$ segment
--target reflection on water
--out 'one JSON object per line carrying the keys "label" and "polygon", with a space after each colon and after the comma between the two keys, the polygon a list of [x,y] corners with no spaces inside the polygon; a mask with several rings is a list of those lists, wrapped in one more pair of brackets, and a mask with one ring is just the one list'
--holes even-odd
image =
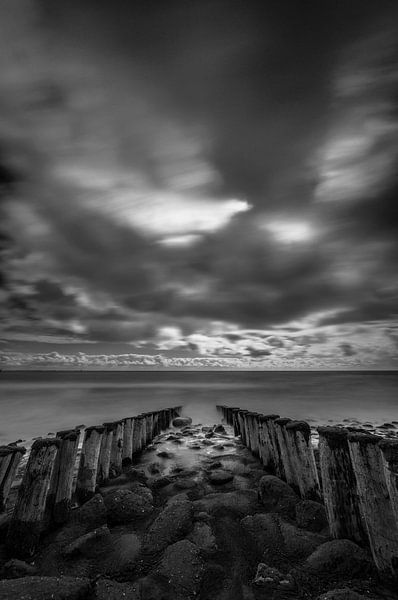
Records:
{"label": "reflection on water", "polygon": [[283,416],[307,420],[314,426],[320,423],[360,423],[381,424],[398,420],[397,388],[398,374],[394,372],[214,372],[23,372],[4,373],[0,373],[0,444],[22,439],[27,440],[79,425],[92,425],[168,406],[182,405],[185,413],[204,425],[210,425],[220,420],[215,409],[217,403],[247,408],[264,413],[276,412]]}

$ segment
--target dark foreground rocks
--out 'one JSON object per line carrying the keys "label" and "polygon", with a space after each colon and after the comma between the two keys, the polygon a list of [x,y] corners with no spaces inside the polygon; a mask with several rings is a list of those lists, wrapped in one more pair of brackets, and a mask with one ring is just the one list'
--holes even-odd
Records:
{"label": "dark foreground rocks", "polygon": [[289,485],[264,470],[261,464],[234,436],[230,427],[222,425],[210,426],[192,425],[192,419],[183,417],[175,420],[173,431],[160,435],[151,447],[119,475],[100,487],[96,495],[79,508],[73,510],[69,521],[43,538],[41,550],[28,563],[6,555],[0,543],[0,600],[202,600],[365,600],[398,600],[398,594],[375,575],[368,551],[347,540],[330,540],[324,506],[317,502],[301,499]]}

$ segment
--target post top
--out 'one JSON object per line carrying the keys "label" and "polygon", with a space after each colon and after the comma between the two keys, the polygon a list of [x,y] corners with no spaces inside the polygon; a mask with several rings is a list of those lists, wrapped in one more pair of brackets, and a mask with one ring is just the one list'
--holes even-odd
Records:
{"label": "post top", "polygon": [[4,446],[0,446],[0,457],[9,455],[10,454],[14,454],[19,452],[23,454],[26,452],[26,448],[14,445],[6,445]]}
{"label": "post top", "polygon": [[60,446],[61,440],[58,438],[55,437],[51,438],[39,438],[32,443],[31,451],[40,449],[42,447],[49,447],[53,445],[59,448]]}
{"label": "post top", "polygon": [[355,432],[348,432],[348,440],[351,442],[356,442],[362,445],[372,444],[377,445],[382,439],[381,437],[369,433]]}
{"label": "post top", "polygon": [[280,417],[276,419],[275,418],[275,423],[282,426],[286,425],[292,421],[290,418],[284,417]]}
{"label": "post top", "polygon": [[270,420],[274,421],[280,418],[280,415],[276,414],[266,414],[268,415],[263,415],[261,418],[262,421],[266,421]]}
{"label": "post top", "polygon": [[56,437],[63,439],[70,436],[71,435],[75,435],[76,437],[80,435],[80,430],[75,428],[76,429],[63,430],[59,431],[56,433]]}
{"label": "post top", "polygon": [[91,433],[92,431],[96,431],[99,433],[103,433],[105,429],[106,428],[102,425],[95,425],[86,428],[85,433]]}

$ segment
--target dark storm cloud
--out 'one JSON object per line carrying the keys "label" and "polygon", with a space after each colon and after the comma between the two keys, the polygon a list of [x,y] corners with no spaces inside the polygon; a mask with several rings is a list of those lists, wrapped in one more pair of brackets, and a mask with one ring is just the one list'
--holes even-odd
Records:
{"label": "dark storm cloud", "polygon": [[[14,303],[15,318],[51,320],[57,333],[67,330],[80,339],[123,342],[153,340],[159,328],[176,325],[186,337],[215,320],[243,327],[269,328],[320,313],[313,323],[327,327],[345,323],[393,318],[397,286],[395,271],[397,255],[396,168],[398,149],[397,81],[393,74],[398,61],[394,22],[397,12],[393,2],[301,3],[222,1],[157,2],[26,0],[18,7],[9,0],[3,7],[17,31],[5,32],[4,120],[0,122],[8,168],[19,172],[17,191],[7,206],[7,260],[8,303]],[[225,331],[225,340],[238,343],[253,356],[269,356],[269,348],[245,346],[238,334]],[[323,333],[303,337],[303,347],[326,343]],[[267,346],[284,349],[283,340]],[[187,346],[199,349],[193,339]]]}

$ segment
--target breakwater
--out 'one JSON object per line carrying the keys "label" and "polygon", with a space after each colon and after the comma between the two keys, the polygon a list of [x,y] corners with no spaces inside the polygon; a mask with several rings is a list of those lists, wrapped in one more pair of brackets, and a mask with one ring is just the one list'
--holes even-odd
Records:
{"label": "breakwater", "polygon": [[324,503],[331,535],[334,539],[348,539],[370,548],[376,568],[384,576],[398,578],[398,440],[383,439],[364,431],[338,427],[319,427],[319,464],[315,459],[309,424],[303,421],[295,421],[275,414],[265,415],[234,407],[217,406],[225,421],[234,428],[235,435],[240,437],[247,448],[260,459],[266,469],[291,485],[303,499],[316,500]]}
{"label": "breakwater", "polygon": [[[169,427],[173,419],[180,414],[181,407],[172,407],[145,413],[116,421],[84,428],[57,432],[55,437],[39,438],[32,445],[14,507],[8,531],[7,544],[13,555],[23,557],[32,556],[36,550],[41,536],[57,525],[63,524],[68,520],[72,505],[75,501],[82,504],[95,495],[97,486],[105,483],[110,479],[119,476],[123,467],[132,463],[135,456],[144,450],[159,433]],[[25,448],[16,445],[0,446],[0,512],[6,512],[10,493],[21,459],[26,452]],[[80,457],[78,451],[81,444]]]}

